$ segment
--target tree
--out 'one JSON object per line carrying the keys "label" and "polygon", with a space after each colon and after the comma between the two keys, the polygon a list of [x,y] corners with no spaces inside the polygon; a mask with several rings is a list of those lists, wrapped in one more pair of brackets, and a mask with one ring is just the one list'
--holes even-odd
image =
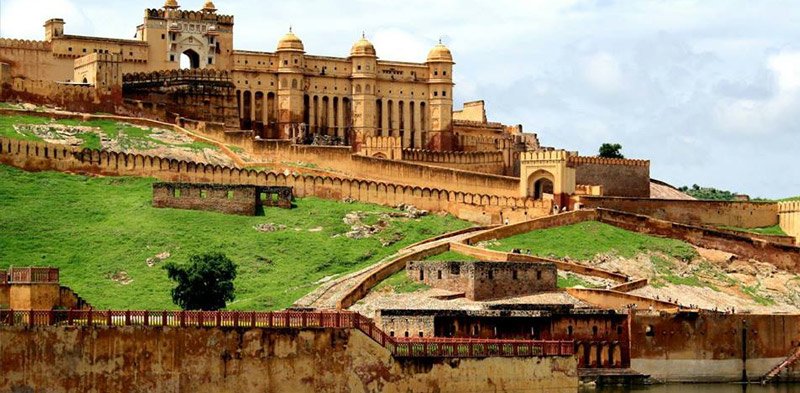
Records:
{"label": "tree", "polygon": [[608,158],[615,158],[624,159],[624,157],[621,153],[622,146],[619,144],[615,144],[605,143],[600,146],[599,152],[599,157]]}
{"label": "tree", "polygon": [[235,300],[233,281],[237,274],[237,266],[222,253],[209,253],[190,256],[189,265],[181,265],[171,262],[164,265],[170,279],[176,282],[177,286],[171,290],[173,302],[185,310],[197,310],[212,311],[224,308],[227,302]]}

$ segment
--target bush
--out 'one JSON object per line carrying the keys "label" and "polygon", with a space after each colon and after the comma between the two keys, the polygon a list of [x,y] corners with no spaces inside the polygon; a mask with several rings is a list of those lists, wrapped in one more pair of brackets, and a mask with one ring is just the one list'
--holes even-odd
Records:
{"label": "bush", "polygon": [[237,266],[222,253],[209,253],[200,255],[194,255],[190,257],[188,266],[179,265],[173,262],[167,263],[164,267],[167,271],[170,279],[178,283],[172,290],[172,298],[174,303],[185,310],[197,310],[212,311],[225,308],[227,302],[235,299],[233,282],[237,274]]}
{"label": "bush", "polygon": [[599,157],[606,158],[613,158],[624,159],[625,157],[621,153],[622,145],[618,144],[603,143],[599,149]]}

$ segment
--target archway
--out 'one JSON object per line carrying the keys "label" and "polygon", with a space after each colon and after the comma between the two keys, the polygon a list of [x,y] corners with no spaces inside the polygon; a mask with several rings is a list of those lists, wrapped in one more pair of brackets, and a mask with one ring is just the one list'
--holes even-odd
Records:
{"label": "archway", "polygon": [[528,181],[528,186],[529,188],[528,195],[537,200],[553,199],[555,186],[555,179],[554,175],[547,171],[543,170],[538,170],[529,176]]}
{"label": "archway", "polygon": [[189,49],[182,53],[181,58],[180,65],[181,69],[196,69],[200,68],[200,56],[195,50]]}

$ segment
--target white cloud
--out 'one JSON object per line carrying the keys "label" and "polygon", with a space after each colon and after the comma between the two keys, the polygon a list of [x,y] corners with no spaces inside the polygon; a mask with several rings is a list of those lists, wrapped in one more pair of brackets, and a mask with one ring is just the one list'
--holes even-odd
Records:
{"label": "white cloud", "polygon": [[622,90],[624,81],[620,65],[616,58],[609,53],[601,52],[593,55],[585,61],[584,70],[584,77],[591,86],[601,92],[611,94],[617,93]]}

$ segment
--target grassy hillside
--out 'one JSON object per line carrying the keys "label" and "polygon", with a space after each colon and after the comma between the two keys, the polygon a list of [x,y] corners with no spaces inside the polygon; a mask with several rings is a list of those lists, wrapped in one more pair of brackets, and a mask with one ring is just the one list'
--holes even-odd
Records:
{"label": "grassy hillside", "polygon": [[501,251],[509,252],[514,249],[531,250],[535,256],[562,258],[567,257],[579,260],[588,260],[598,254],[613,252],[623,257],[630,258],[642,252],[652,251],[661,252],[679,259],[689,260],[696,256],[696,250],[687,243],[677,240],[654,237],[631,232],[598,222],[585,222],[572,225],[535,231],[500,240],[496,243],[490,244],[489,248]]}
{"label": "grassy hillside", "polygon": [[[316,287],[319,280],[332,275],[357,270],[390,255],[404,246],[446,232],[464,228],[470,224],[451,217],[430,216],[416,220],[394,219],[386,231],[376,237],[359,240],[350,239],[343,235],[352,228],[343,222],[344,215],[353,211],[386,212],[392,209],[366,204],[350,204],[309,198],[297,200],[295,210],[265,209],[265,217],[241,217],[215,213],[151,208],[151,179],[129,178],[94,178],[56,173],[29,173],[0,165],[0,268],[15,266],[53,266],[61,268],[62,283],[70,287],[97,308],[134,309],[174,309],[169,294],[171,286],[159,260],[150,268],[147,259],[169,252],[169,259],[184,263],[191,254],[212,250],[224,252],[239,265],[239,276],[236,281],[237,297],[230,309],[282,309]],[[267,233],[256,231],[253,226],[270,223],[287,226],[284,230]],[[391,238],[397,232],[403,240],[384,248],[380,241]]]}

